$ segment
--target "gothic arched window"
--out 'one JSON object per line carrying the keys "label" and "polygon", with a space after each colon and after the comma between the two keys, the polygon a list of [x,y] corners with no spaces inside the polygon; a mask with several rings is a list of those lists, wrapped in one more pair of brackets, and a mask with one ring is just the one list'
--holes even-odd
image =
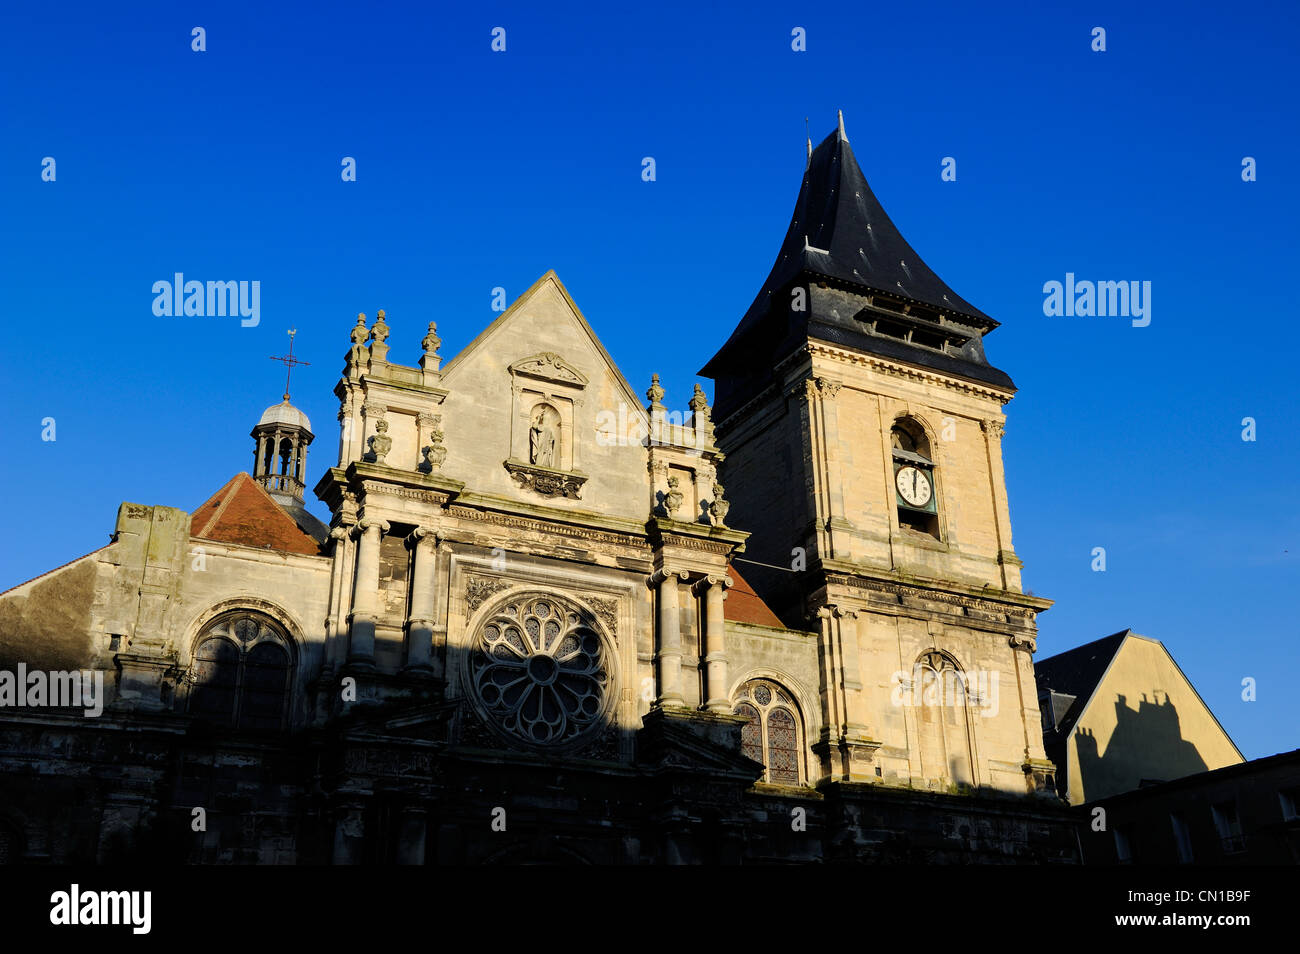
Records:
{"label": "gothic arched window", "polygon": [[750,720],[742,729],[742,754],[766,766],[765,780],[774,784],[799,785],[801,776],[800,723],[793,698],[788,692],[770,680],[757,679],[746,682],[736,693],[733,712]]}
{"label": "gothic arched window", "polygon": [[207,625],[199,637],[190,674],[189,712],[206,721],[238,729],[278,729],[284,725],[288,707],[292,663],[291,644],[281,628],[263,615],[247,611],[236,611],[220,616]]}
{"label": "gothic arched window", "polygon": [[971,725],[969,715],[969,694],[965,676],[952,658],[936,650],[931,650],[919,658],[914,669],[914,699],[918,707],[919,737],[922,770],[926,777],[973,784],[972,767]]}
{"label": "gothic arched window", "polygon": [[910,418],[902,418],[895,422],[891,431],[891,440],[894,483],[892,494],[895,500],[900,528],[906,528],[938,538],[939,528],[935,466],[926,432],[920,423]]}

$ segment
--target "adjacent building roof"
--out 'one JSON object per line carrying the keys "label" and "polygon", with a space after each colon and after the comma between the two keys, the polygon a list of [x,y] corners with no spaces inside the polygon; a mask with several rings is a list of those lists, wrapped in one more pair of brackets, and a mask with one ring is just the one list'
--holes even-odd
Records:
{"label": "adjacent building roof", "polygon": [[728,590],[724,605],[724,619],[735,622],[778,628],[785,628],[779,619],[732,564],[727,571],[734,581],[734,585]]}
{"label": "adjacent building roof", "polygon": [[317,555],[320,551],[319,535],[322,524],[299,506],[300,514],[292,514],[278,503],[247,473],[238,473],[214,495],[191,514],[191,534],[196,537],[222,542],[303,554]]}
{"label": "adjacent building roof", "polygon": [[1056,695],[1073,697],[1074,702],[1062,713],[1053,712],[1057,735],[1067,738],[1078,718],[1092,697],[1123,642],[1133,632],[1127,629],[1048,658],[1036,660],[1034,664],[1035,678],[1040,691],[1049,691]]}
{"label": "adjacent building roof", "polygon": [[[700,373],[715,378],[745,365],[780,342],[806,336],[855,347],[1013,389],[1010,377],[986,364],[979,338],[999,324],[955,292],[927,265],[903,237],[871,190],[851,149],[841,121],[840,128],[812,150],[784,243],[770,274],[736,330]],[[949,331],[952,321],[970,330],[970,341],[957,352],[944,349],[930,351],[874,332],[874,325],[866,328],[855,309],[817,314],[815,309],[791,311],[788,292],[794,284],[807,281],[820,282],[887,299],[892,307],[905,311],[908,324]]]}

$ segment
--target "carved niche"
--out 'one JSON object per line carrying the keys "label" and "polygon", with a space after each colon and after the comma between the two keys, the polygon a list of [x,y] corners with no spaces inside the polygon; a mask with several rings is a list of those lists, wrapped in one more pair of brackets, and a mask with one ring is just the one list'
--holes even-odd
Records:
{"label": "carved niche", "polygon": [[579,468],[580,451],[574,420],[582,413],[584,392],[589,381],[577,368],[556,353],[543,352],[519,360],[508,367],[512,378],[512,404],[510,452],[504,466],[519,487],[544,497],[578,499],[587,477]]}

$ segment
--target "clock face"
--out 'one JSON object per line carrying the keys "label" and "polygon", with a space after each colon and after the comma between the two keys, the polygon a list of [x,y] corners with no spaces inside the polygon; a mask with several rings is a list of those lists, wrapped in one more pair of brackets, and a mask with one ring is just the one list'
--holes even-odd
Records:
{"label": "clock face", "polygon": [[928,504],[932,495],[932,485],[928,475],[916,467],[908,465],[900,468],[896,475],[896,487],[901,498],[911,506],[920,508]]}

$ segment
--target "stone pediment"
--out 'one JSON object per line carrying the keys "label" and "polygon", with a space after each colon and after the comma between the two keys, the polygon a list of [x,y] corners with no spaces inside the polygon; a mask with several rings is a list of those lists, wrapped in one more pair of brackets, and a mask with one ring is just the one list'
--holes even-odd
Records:
{"label": "stone pediment", "polygon": [[588,379],[571,364],[554,352],[541,352],[516,362],[508,367],[512,375],[528,377],[549,382],[567,385],[581,389],[587,387]]}

